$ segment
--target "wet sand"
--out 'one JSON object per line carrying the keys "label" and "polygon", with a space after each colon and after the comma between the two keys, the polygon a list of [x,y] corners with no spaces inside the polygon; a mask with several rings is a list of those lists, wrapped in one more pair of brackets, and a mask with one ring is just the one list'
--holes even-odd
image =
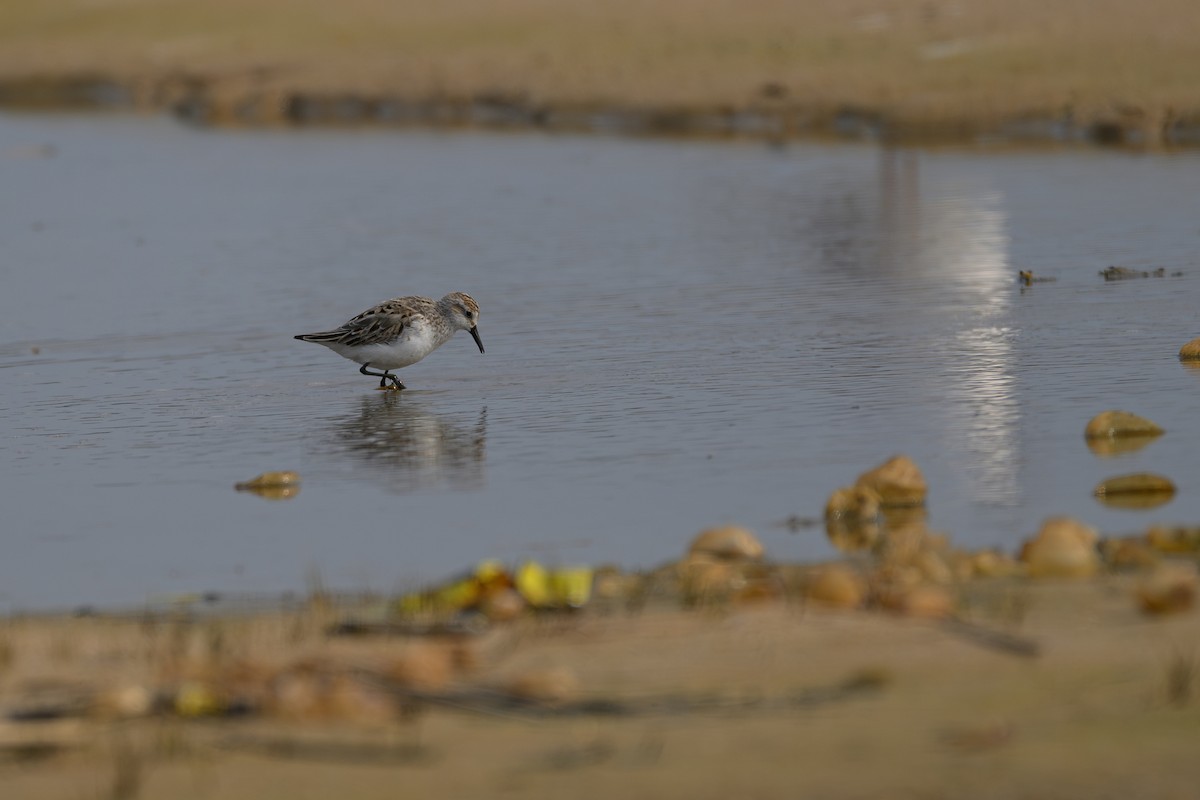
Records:
{"label": "wet sand", "polygon": [[970,140],[989,134],[1017,140],[1086,140],[1138,146],[1183,145],[1200,141],[1200,101],[1191,78],[1197,64],[1190,32],[1200,20],[1200,9],[1174,0],[1155,0],[1135,6],[1118,0],[922,3],[883,0],[864,7],[824,0],[745,4],[659,0],[653,3],[522,0],[500,6],[470,0],[449,5],[360,1],[303,7],[277,0],[101,4],[72,0],[51,5],[19,0],[0,8],[0,101],[11,106],[113,105],[172,110],[190,120],[214,124],[358,123],[459,125],[708,135],[881,137],[901,141]]}
{"label": "wet sand", "polygon": [[[396,791],[433,796],[632,796],[1009,797],[1189,796],[1200,773],[1193,756],[1200,711],[1195,673],[1200,614],[1145,618],[1131,601],[1131,577],[1108,576],[1084,581],[985,580],[964,586],[957,624],[864,611],[837,611],[796,600],[706,605],[688,610],[668,603],[518,619],[474,636],[330,635],[330,625],[362,612],[315,602],[294,611],[252,615],[142,618],[12,618],[3,623],[2,695],[5,708],[50,709],[70,697],[91,696],[93,711],[74,720],[5,722],[0,728],[0,779],[10,797],[105,797],[393,797]],[[265,675],[340,675],[377,676],[319,708],[297,699],[240,715],[221,712],[194,687],[249,686]],[[177,687],[175,705],[148,716],[118,717],[120,691],[139,686]],[[492,700],[524,679],[531,702],[503,704]],[[1011,642],[1036,643],[1037,654],[1012,650]]]}

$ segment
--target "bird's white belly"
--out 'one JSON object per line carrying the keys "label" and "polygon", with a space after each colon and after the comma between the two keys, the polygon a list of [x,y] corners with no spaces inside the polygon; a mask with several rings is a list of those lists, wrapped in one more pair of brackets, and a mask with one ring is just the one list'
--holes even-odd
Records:
{"label": "bird's white belly", "polygon": [[428,328],[422,327],[409,329],[403,337],[393,342],[363,345],[354,347],[332,343],[327,345],[340,355],[358,363],[385,370],[399,369],[418,362],[446,341],[433,336]]}

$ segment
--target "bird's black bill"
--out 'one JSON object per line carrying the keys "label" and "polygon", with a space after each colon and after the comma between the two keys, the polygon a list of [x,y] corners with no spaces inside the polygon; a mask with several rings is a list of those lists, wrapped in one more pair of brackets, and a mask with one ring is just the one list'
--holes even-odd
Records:
{"label": "bird's black bill", "polygon": [[468,331],[474,339],[481,353],[484,353],[484,347],[482,343],[478,332],[477,327],[473,327]]}

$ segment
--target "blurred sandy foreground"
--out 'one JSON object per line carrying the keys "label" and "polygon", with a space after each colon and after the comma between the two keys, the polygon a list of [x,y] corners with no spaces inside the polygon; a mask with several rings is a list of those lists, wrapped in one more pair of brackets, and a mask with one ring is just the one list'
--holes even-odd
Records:
{"label": "blurred sandy foreground", "polygon": [[1192,798],[1198,784],[1200,615],[1192,611],[1147,618],[1132,602],[1135,578],[1108,575],[1084,580],[989,579],[965,585],[954,620],[835,608],[798,599],[703,603],[685,609],[673,603],[596,605],[576,613],[524,616],[477,631],[420,632],[344,625],[362,611],[318,598],[275,612],[13,617],[0,622],[0,781],[4,798],[375,798],[414,797],[677,798]]}
{"label": "blurred sandy foreground", "polygon": [[207,116],[216,121],[237,121],[239,104],[243,121],[269,121],[294,92],[444,102],[484,98],[547,115],[547,109],[794,110],[815,130],[844,110],[903,129],[970,133],[1019,119],[1047,120],[1135,131],[1150,139],[1180,123],[1190,133],[1200,122],[1199,4],[1190,0],[741,0],[289,0],[6,0],[0,4],[0,101],[22,102],[21,81],[86,76],[112,78],[130,87],[141,105],[170,105],[201,84]]}

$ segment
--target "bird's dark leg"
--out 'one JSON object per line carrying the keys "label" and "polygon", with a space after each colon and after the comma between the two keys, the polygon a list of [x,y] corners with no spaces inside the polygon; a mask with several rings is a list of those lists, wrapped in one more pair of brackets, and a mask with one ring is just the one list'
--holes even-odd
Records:
{"label": "bird's dark leg", "polygon": [[[360,368],[360,373],[368,376],[385,378],[389,376],[387,372],[379,373],[381,372],[372,372],[368,370],[369,363],[364,363]],[[383,385],[383,381],[381,379],[381,385]]]}
{"label": "bird's dark leg", "polygon": [[383,389],[387,388],[387,381],[390,380],[394,389],[398,390],[402,390],[406,388],[397,377],[386,370],[383,372],[373,372],[368,370],[369,362],[360,366],[360,373],[372,377],[381,377],[379,388]]}

